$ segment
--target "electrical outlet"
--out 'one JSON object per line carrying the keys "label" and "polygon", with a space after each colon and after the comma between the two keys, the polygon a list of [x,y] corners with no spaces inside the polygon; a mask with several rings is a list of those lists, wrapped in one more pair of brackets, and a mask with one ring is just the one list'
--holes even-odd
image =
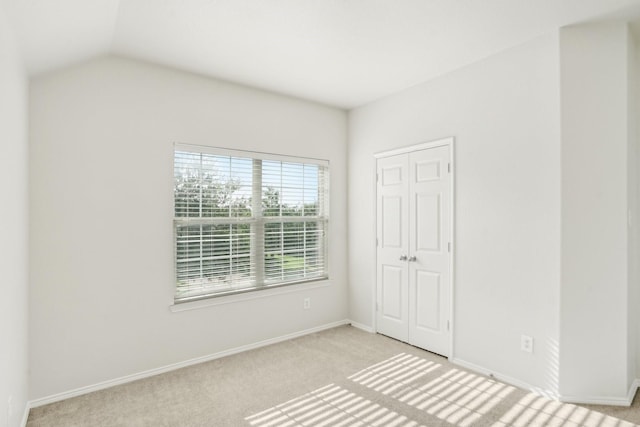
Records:
{"label": "electrical outlet", "polygon": [[529,336],[525,335],[521,335],[521,350],[525,352],[532,353],[533,353],[533,338]]}
{"label": "electrical outlet", "polygon": [[303,307],[306,311],[306,309],[310,309],[311,305],[311,300],[308,296],[307,298],[304,298],[303,303]]}

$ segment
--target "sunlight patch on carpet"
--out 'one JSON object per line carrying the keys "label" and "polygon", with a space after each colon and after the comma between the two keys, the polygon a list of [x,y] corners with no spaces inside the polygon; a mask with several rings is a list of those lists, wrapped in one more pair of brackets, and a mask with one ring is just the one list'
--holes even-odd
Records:
{"label": "sunlight patch on carpet", "polygon": [[562,403],[500,382],[494,379],[455,368],[445,368],[442,364],[405,353],[400,354],[365,368],[346,378],[343,384],[330,384],[246,418],[250,425],[258,427],[288,427],[297,426],[340,427],[352,426],[416,427],[433,424],[436,419],[455,426],[468,427],[473,425],[499,427],[516,426],[544,426],[633,427],[635,424],[575,405]]}
{"label": "sunlight patch on carpet", "polygon": [[386,426],[393,427],[398,426],[417,427],[421,426],[419,423],[381,405],[338,386],[332,384],[246,418],[250,425],[261,427],[311,425],[319,427],[372,426]]}
{"label": "sunlight patch on carpet", "polygon": [[629,422],[575,405],[556,401],[531,393],[524,396],[505,413],[493,426],[497,427],[516,426],[565,426],[572,427],[576,426],[593,427],[633,427],[637,425]]}

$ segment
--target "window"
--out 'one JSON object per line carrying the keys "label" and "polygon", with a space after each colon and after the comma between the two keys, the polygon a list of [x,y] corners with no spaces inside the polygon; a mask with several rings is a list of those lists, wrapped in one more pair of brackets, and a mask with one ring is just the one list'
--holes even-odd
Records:
{"label": "window", "polygon": [[328,161],[324,161],[183,145],[176,145],[174,156],[174,221],[176,268],[176,284],[175,301],[180,302],[233,293],[242,292],[327,278],[328,185],[329,181]]}

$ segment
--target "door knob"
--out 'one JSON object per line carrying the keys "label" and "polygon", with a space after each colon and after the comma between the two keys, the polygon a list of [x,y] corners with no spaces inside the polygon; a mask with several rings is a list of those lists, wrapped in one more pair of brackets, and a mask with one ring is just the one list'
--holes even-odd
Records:
{"label": "door knob", "polygon": [[407,255],[401,255],[399,259],[401,261],[406,261],[407,259]]}
{"label": "door knob", "polygon": [[417,260],[416,256],[412,256],[409,258],[408,259],[409,262],[413,262],[417,261]]}

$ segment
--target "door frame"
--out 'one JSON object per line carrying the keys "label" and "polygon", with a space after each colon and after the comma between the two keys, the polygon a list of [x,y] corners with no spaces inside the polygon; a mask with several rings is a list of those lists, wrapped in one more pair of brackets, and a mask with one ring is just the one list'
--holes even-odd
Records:
{"label": "door frame", "polygon": [[449,147],[451,169],[449,218],[450,222],[449,240],[451,244],[449,270],[450,276],[449,287],[450,291],[449,296],[450,299],[449,304],[449,351],[448,360],[454,360],[455,305],[455,255],[456,251],[455,236],[455,191],[456,187],[455,182],[456,169],[455,162],[455,137],[447,137],[441,139],[425,142],[390,150],[374,153],[373,164],[373,206],[372,210],[374,214],[372,242],[374,264],[373,269],[373,276],[374,278],[372,288],[373,299],[371,308],[373,329],[374,334],[378,332],[377,321],[377,299],[378,293],[377,260],[377,226],[378,222],[377,211],[377,163],[378,159],[421,150],[445,146]]}

